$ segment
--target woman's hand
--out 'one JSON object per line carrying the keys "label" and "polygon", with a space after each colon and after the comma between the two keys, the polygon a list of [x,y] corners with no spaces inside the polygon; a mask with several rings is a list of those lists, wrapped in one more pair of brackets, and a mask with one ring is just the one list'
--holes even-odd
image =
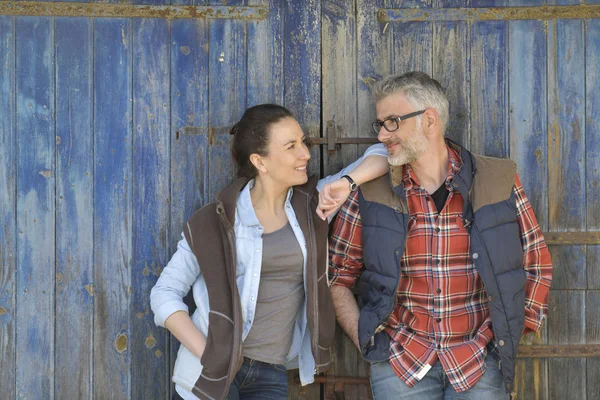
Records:
{"label": "woman's hand", "polygon": [[322,189],[319,193],[319,201],[316,212],[321,219],[324,220],[328,217],[336,212],[342,205],[350,194],[350,186],[348,180],[343,177],[328,184],[324,185]]}

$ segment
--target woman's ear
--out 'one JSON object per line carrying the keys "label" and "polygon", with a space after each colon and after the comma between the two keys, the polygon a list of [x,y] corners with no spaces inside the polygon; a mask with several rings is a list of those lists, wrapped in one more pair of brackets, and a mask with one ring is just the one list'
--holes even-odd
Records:
{"label": "woman's ear", "polygon": [[267,172],[267,170],[262,157],[258,154],[254,153],[249,156],[250,161],[258,171],[265,173]]}

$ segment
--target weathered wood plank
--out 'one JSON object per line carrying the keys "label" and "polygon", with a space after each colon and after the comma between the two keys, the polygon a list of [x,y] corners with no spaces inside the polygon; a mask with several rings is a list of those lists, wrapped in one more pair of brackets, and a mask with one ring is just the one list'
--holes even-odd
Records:
{"label": "weathered wood plank", "polygon": [[[585,344],[585,291],[552,290],[550,296],[548,316],[549,344]],[[552,358],[548,360],[549,372],[549,382],[548,387],[550,399],[584,398],[586,389],[585,388],[586,362],[585,358]]]}
{"label": "weathered wood plank", "polygon": [[[208,152],[208,57],[209,51],[208,20],[178,20],[171,23],[171,172],[171,196],[177,194],[171,201],[169,255],[173,254],[180,239],[184,223],[195,211],[206,203],[208,182]],[[180,343],[170,334],[170,355],[169,382]],[[200,134],[185,134],[184,126],[195,126]],[[170,382],[172,394],[174,384]]]}
{"label": "weathered wood plank", "polygon": [[[446,136],[462,144],[470,143],[469,109],[470,105],[470,81],[468,73],[469,67],[469,33],[468,24],[464,22],[443,22],[433,24],[433,37],[432,41],[433,55],[432,75],[445,88],[449,103],[449,119],[446,131]],[[465,0],[454,3],[458,6],[467,5]],[[433,6],[443,6],[436,1]]]}
{"label": "weathered wood plank", "polygon": [[[322,81],[322,112],[321,131],[324,135],[328,132],[335,132],[336,137],[357,137],[357,115],[356,110],[357,104],[356,81],[356,28],[355,13],[356,1],[338,0],[323,0],[322,5],[321,27]],[[357,158],[357,145],[336,146],[335,152],[323,151],[323,167],[325,176],[336,172]]]}
{"label": "weathered wood plank", "polygon": [[283,16],[284,4],[283,0],[248,0],[248,5],[263,5],[268,11],[266,19],[257,21],[251,20],[247,21],[247,55],[248,59],[247,72],[247,106],[250,107],[259,104],[270,103],[283,104],[283,54],[284,48],[283,37],[284,21]]}
{"label": "weathered wood plank", "polygon": [[[218,192],[232,181],[235,175],[235,167],[230,155],[230,145],[232,137],[229,133],[231,126],[240,119],[246,107],[246,22],[233,20],[211,20],[209,24],[210,38],[209,63],[209,146],[209,172],[208,201],[213,201]],[[244,1],[238,0],[228,0],[227,5],[241,5]],[[222,4],[221,0],[211,0],[209,4]]]}
{"label": "weathered wood plank", "polygon": [[585,91],[583,22],[576,20],[571,21],[557,21],[548,23],[548,58],[549,72],[548,76],[549,146],[549,185],[555,194],[549,198],[550,225],[551,230],[583,230],[585,217],[585,171],[581,162],[585,157],[585,142],[584,107]]}
{"label": "weathered wood plank", "polygon": [[96,19],[94,30],[94,101],[95,166],[94,191],[95,204],[94,215],[94,261],[95,265],[94,288],[94,398],[127,398],[131,392],[131,325],[130,316],[132,249],[132,112],[132,29],[130,20]]}
{"label": "weathered wood plank", "polygon": [[[585,127],[586,135],[586,144],[585,148],[586,154],[586,226],[588,230],[600,231],[600,97],[600,20],[587,20],[585,25],[586,73],[586,123]],[[600,246],[587,246],[587,264],[589,268],[587,272],[589,289],[600,289]]]}
{"label": "weathered wood plank", "polygon": [[133,249],[131,331],[132,396],[142,398],[165,398],[169,393],[167,353],[167,332],[162,328],[155,326],[153,316],[149,308],[149,294],[167,260],[167,245],[169,225],[170,175],[169,93],[170,89],[169,77],[170,23],[164,20],[150,19],[134,19],[133,24],[133,63],[135,67],[133,77],[133,122],[134,126],[133,147],[133,188],[135,195],[133,211]]}
{"label": "weathered wood plank", "polygon": [[587,289],[586,264],[586,257],[585,246],[551,246],[550,250],[553,266],[553,272],[552,289]]}
{"label": "weathered wood plank", "polygon": [[[283,63],[284,73],[284,105],[291,110],[302,127],[307,137],[320,137],[321,109],[321,0],[308,0],[304,2],[287,2],[284,11],[284,59]],[[290,378],[289,383],[289,397],[297,399],[314,399],[320,396],[320,385],[313,385],[301,387]],[[308,165],[308,175],[320,175],[321,165],[321,149],[317,146],[312,146],[310,151],[311,159]]]}
{"label": "weathered wood plank", "polygon": [[93,196],[94,160],[90,155],[94,154],[92,85],[93,65],[92,20],[85,18],[56,18],[56,136],[57,158],[56,177],[57,181],[56,250],[57,257],[56,270],[56,397],[68,399],[91,399],[93,378],[91,368],[93,356],[94,277],[93,258],[93,215],[94,201]]}
{"label": "weathered wood plank", "polygon": [[1,89],[0,98],[0,266],[0,300],[0,369],[3,375],[2,382],[2,391],[7,398],[15,398],[15,375],[16,367],[15,360],[16,354],[15,350],[16,312],[15,308],[16,288],[16,243],[17,239],[16,224],[16,195],[17,191],[16,170],[16,150],[17,146],[15,128],[15,48],[14,19],[7,17],[0,17],[0,35],[2,39],[0,43],[0,85]]}
{"label": "weathered wood plank", "polygon": [[[321,106],[320,102],[321,88],[321,0],[308,0],[304,2],[286,2],[285,17],[284,40],[285,44],[284,55],[284,74],[285,78],[284,97],[284,105],[292,111],[308,137],[320,137]],[[311,160],[308,166],[309,175],[320,174],[320,149],[315,146],[310,150]]]}
{"label": "weathered wood plank", "polygon": [[17,396],[23,398],[54,398],[54,337],[55,309],[54,305],[55,265],[55,183],[54,44],[54,21],[49,18],[16,19],[16,84],[17,102],[16,106],[17,168],[17,226],[18,234],[17,245],[16,342],[16,374]]}
{"label": "weathered wood plank", "polygon": [[[371,90],[375,83],[391,73],[391,63],[392,39],[391,30],[394,25],[379,22],[377,18],[377,12],[379,8],[390,7],[390,0],[356,0],[356,12],[357,52],[356,56],[357,70],[357,128],[358,136],[362,137],[375,136],[371,126],[372,122],[376,119],[375,107]],[[367,145],[359,145],[357,151],[362,152],[366,149]]]}
{"label": "weathered wood plank", "polygon": [[471,136],[470,149],[477,153],[498,157],[508,157],[509,145],[507,123],[507,69],[506,54],[507,22],[493,22],[473,22],[471,29]]}
{"label": "weathered wood plank", "polygon": [[412,71],[422,71],[432,75],[432,24],[429,22],[412,22],[408,23],[396,23],[393,28],[393,37],[392,72],[400,74]]}

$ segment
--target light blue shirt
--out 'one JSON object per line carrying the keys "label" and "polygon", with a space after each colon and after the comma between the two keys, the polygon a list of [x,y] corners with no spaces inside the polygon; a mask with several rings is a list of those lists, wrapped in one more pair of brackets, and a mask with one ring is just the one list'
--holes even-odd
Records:
{"label": "light blue shirt", "polygon": [[[156,325],[162,326],[170,315],[178,311],[189,311],[183,299],[192,287],[194,300],[197,307],[191,318],[194,323],[206,337],[208,330],[208,316],[210,311],[206,284],[197,261],[182,233],[177,250],[161,274],[150,295],[151,305]],[[252,326],[254,318],[261,272],[262,254],[262,234],[264,230],[255,214],[250,195],[250,190],[255,183],[252,179],[238,195],[234,228],[236,241],[237,263],[236,279],[241,303],[243,325],[242,340],[246,338]],[[298,368],[302,385],[306,385],[314,382],[315,361],[310,347],[310,333],[307,328],[306,295],[304,303],[297,315],[293,338],[287,358],[287,369]],[[190,391],[202,370],[201,361],[182,345],[178,354],[173,377],[178,393],[185,399],[197,399]],[[321,190],[324,185],[334,181],[355,169],[366,156],[375,155],[387,157],[387,152],[382,144],[370,146],[363,156],[339,172],[320,180],[316,190]],[[306,242],[290,202],[294,188],[289,189],[285,203],[285,211],[289,222],[302,250],[304,262],[304,274],[306,274]]]}

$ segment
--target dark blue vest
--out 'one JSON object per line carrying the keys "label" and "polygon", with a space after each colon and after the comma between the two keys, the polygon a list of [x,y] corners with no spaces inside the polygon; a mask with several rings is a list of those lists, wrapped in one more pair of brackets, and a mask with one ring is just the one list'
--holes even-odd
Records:
{"label": "dark blue vest", "polygon": [[[525,291],[526,276],[522,264],[523,254],[517,217],[516,202],[513,189],[516,166],[512,161],[474,155],[463,149],[457,148],[464,164],[459,173],[453,181],[454,189],[464,198],[463,221],[470,235],[472,260],[487,291],[494,336],[501,358],[502,371],[507,391],[510,392],[513,386],[516,354],[524,323]],[[389,316],[396,306],[396,294],[400,281],[400,263],[406,244],[409,215],[404,187],[401,178],[396,186],[390,183],[394,180],[391,174],[363,186],[359,194],[359,204],[362,223],[363,257],[365,269],[359,280],[359,304],[361,308],[359,322],[359,340],[364,358],[370,362],[389,359],[389,338],[384,331],[375,333],[380,325],[388,320]]]}

